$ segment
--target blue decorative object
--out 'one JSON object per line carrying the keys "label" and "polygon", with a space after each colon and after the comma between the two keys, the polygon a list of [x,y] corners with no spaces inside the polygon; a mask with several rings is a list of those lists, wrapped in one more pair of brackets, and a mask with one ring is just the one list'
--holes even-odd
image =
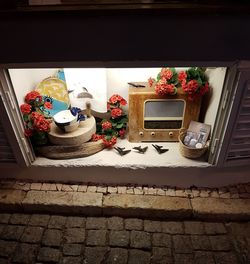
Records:
{"label": "blue decorative object", "polygon": [[51,109],[46,109],[48,113],[52,116],[53,116],[57,113],[64,110],[68,109],[68,105],[65,102],[57,100],[58,99],[52,98],[50,96],[51,100],[48,100],[49,97],[47,96],[43,96],[43,98],[45,102],[49,102],[51,103],[53,108]]}
{"label": "blue decorative object", "polygon": [[79,112],[83,111],[79,108],[77,107],[72,107],[70,110],[73,116],[74,114],[74,116],[78,115],[77,120],[78,121],[84,121],[85,120],[85,116]]}
{"label": "blue decorative object", "polygon": [[58,73],[58,79],[62,80],[62,81],[66,82],[65,75],[63,70],[59,70]]}
{"label": "blue decorative object", "polygon": [[37,86],[35,90],[40,93],[43,97],[44,102],[50,102],[52,105],[52,109],[49,109],[50,115],[53,116],[57,113],[61,111],[69,109],[70,103],[69,97],[68,93],[66,83],[60,79],[52,77],[49,77],[40,82]]}

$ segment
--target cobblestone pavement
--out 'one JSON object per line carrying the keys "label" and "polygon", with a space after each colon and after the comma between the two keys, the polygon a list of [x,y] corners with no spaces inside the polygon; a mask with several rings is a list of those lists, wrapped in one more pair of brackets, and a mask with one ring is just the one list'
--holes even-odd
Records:
{"label": "cobblestone pavement", "polygon": [[159,264],[178,263],[225,264],[250,263],[250,222],[237,223],[233,222],[223,223],[192,221],[156,221],[116,217],[88,217],[32,214],[14,214],[0,214],[0,264],[7,263],[41,263],[106,264],[126,264]]}
{"label": "cobblestone pavement", "polygon": [[164,196],[179,197],[194,198],[199,197],[203,198],[210,197],[215,198],[232,199],[236,199],[243,198],[250,199],[250,183],[226,186],[218,188],[199,188],[195,186],[186,189],[167,186],[160,188],[149,186],[101,186],[82,184],[76,184],[46,183],[33,182],[33,183],[18,181],[8,181],[0,181],[0,189],[13,189],[27,191],[33,190],[38,191],[52,191],[75,192],[87,192],[94,193],[113,194],[127,194]]}

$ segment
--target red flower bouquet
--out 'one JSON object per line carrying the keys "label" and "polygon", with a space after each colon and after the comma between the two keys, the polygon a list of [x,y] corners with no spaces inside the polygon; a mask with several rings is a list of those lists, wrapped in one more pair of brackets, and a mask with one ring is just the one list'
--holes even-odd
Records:
{"label": "red flower bouquet", "polygon": [[52,109],[51,103],[43,101],[42,97],[37,91],[32,91],[25,96],[25,103],[20,106],[21,113],[22,113],[25,124],[25,128],[24,132],[25,136],[31,139],[32,144],[37,145],[46,144],[48,139],[47,134],[50,130],[51,118],[48,113],[47,109]]}
{"label": "red flower bouquet", "polygon": [[174,95],[177,93],[178,75],[175,69],[176,68],[162,68],[158,75],[156,80],[150,77],[148,81],[151,88],[155,83],[155,90],[156,94],[161,95],[165,95],[167,94]]}
{"label": "red flower bouquet", "polygon": [[110,112],[110,116],[109,120],[104,119],[99,122],[97,122],[97,133],[92,136],[92,140],[95,141],[102,139],[105,146],[109,148],[116,144],[117,138],[117,137],[124,138],[126,130],[127,120],[128,122],[127,116],[124,112],[122,108],[122,106],[126,106],[127,102],[124,98],[117,94],[115,94],[110,97],[108,102],[107,104],[108,112]]}
{"label": "red flower bouquet", "polygon": [[206,77],[204,73],[204,69],[198,67],[194,67],[185,71],[181,71],[178,75],[178,79],[184,92],[188,95],[188,99],[192,101],[199,97],[203,96],[205,93],[209,92],[209,84]]}

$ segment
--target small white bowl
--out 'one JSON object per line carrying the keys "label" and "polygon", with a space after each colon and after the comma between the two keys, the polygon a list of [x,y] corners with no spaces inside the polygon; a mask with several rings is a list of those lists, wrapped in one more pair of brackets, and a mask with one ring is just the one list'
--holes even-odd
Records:
{"label": "small white bowl", "polygon": [[77,114],[76,116],[72,115],[71,111],[69,110],[63,110],[54,115],[53,118],[56,125],[63,130],[66,131],[65,128],[65,127],[69,127],[66,129],[72,129],[76,127],[77,128],[79,124],[79,122],[77,122]]}

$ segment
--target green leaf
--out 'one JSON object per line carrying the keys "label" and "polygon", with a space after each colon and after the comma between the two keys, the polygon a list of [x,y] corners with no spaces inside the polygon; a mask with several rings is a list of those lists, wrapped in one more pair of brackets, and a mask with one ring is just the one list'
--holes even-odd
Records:
{"label": "green leaf", "polygon": [[171,79],[169,81],[170,84],[172,84],[176,85],[178,82],[178,76],[177,75],[173,75]]}
{"label": "green leaf", "polygon": [[173,75],[175,75],[177,73],[175,68],[170,68],[171,72],[172,70]]}
{"label": "green leaf", "polygon": [[33,124],[30,120],[27,124],[28,129],[29,128],[32,128],[33,126]]}
{"label": "green leaf", "polygon": [[101,121],[101,124],[107,121],[108,120],[104,119]]}
{"label": "green leaf", "polygon": [[157,83],[161,78],[160,71],[157,76]]}
{"label": "green leaf", "polygon": [[105,130],[104,133],[107,135],[112,135],[113,131],[112,129],[107,129],[109,130]]}
{"label": "green leaf", "polygon": [[177,93],[177,89],[178,88],[174,87],[174,92],[171,94],[174,95]]}
{"label": "green leaf", "polygon": [[122,118],[119,122],[120,123],[127,123],[128,121],[128,117],[126,116]]}
{"label": "green leaf", "polygon": [[117,124],[116,128],[119,129],[123,127],[123,123],[118,123],[120,124]]}
{"label": "green leaf", "polygon": [[112,140],[110,139],[114,136],[112,135],[106,135],[106,140]]}
{"label": "green leaf", "polygon": [[202,81],[200,77],[197,79],[197,81],[200,87],[201,85],[202,87]]}
{"label": "green leaf", "polygon": [[23,118],[26,123],[29,119],[28,115],[23,115]]}

